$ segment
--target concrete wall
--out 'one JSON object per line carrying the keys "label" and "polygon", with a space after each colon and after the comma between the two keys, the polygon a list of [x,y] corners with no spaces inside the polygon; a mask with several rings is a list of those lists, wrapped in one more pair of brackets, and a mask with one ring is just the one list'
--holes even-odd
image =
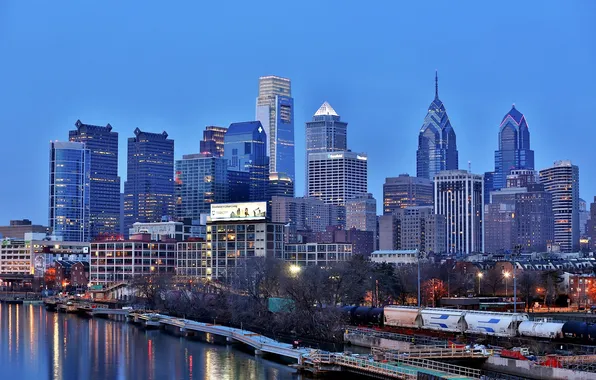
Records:
{"label": "concrete wall", "polygon": [[575,371],[567,369],[546,367],[538,365],[534,362],[491,356],[485,363],[483,368],[494,371],[513,375],[522,376],[538,380],[543,379],[587,380],[596,379],[596,373]]}
{"label": "concrete wall", "polygon": [[397,350],[409,350],[411,343],[392,340],[387,339],[378,337],[371,336],[367,336],[359,334],[345,333],[344,336],[344,342],[350,342],[352,345],[364,347],[370,347],[390,349]]}

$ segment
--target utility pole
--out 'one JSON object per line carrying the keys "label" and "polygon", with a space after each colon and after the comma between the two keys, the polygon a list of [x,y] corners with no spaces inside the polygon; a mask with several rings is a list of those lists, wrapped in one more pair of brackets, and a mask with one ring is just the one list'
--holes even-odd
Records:
{"label": "utility pole", "polygon": [[[517,313],[517,285],[516,274],[515,259],[515,255],[512,255],[512,264],[513,278],[514,288],[513,293],[514,309],[514,313]],[[515,252],[519,254],[520,249],[521,251],[521,247],[520,245],[516,245],[515,250]]]}
{"label": "utility pole", "polygon": [[418,306],[420,309],[421,303],[421,286],[420,281],[421,281],[420,262],[420,252],[419,250],[417,255],[418,257],[417,277],[418,295]]}

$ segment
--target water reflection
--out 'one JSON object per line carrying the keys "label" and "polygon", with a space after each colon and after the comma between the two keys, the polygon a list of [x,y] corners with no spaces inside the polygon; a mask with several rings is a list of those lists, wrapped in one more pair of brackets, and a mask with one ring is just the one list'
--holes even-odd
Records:
{"label": "water reflection", "polygon": [[77,316],[47,312],[41,306],[0,304],[0,372],[2,379],[26,380],[31,379],[81,380],[86,379],[146,379],[151,380],[174,379],[243,380],[262,380],[300,379],[290,367],[263,359],[229,346],[209,344],[168,335],[158,331],[144,331],[135,326],[120,322],[98,319],[85,319]]}

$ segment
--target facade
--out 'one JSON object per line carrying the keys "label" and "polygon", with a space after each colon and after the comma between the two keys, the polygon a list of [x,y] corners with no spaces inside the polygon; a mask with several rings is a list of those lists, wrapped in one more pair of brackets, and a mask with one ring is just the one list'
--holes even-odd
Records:
{"label": "facade", "polygon": [[165,131],[161,134],[145,132],[138,128],[134,130],[135,137],[128,138],[128,146],[127,179],[124,188],[125,197],[124,204],[125,232],[136,222],[160,222],[163,216],[174,216],[175,212],[174,187],[174,140],[168,139],[168,135]]}
{"label": "facade", "polygon": [[336,263],[349,260],[352,256],[352,244],[332,243],[333,244],[319,243],[305,243],[301,244],[285,244],[285,260],[292,264],[300,267],[313,266],[328,267]]}
{"label": "facade", "polygon": [[288,197],[294,197],[294,185],[290,177],[283,173],[270,173],[268,189],[269,193],[267,199],[271,199],[273,196]]}
{"label": "facade", "polygon": [[207,126],[203,132],[203,140],[200,141],[200,153],[205,156],[224,157],[224,137],[228,129],[224,127],[212,126]]}
{"label": "facade", "polygon": [[271,202],[271,221],[277,223],[289,224],[295,226],[297,230],[319,232],[325,231],[328,226],[342,225],[342,217],[345,213],[341,206],[331,204],[327,204],[320,200],[313,198],[300,197],[296,198],[273,196]]}
{"label": "facade", "polygon": [[294,122],[294,101],[291,95],[291,83],[289,79],[276,76],[265,76],[259,78],[259,91],[257,99],[256,114],[256,119],[261,122],[263,128],[268,139],[266,154],[269,158],[270,172],[275,173],[284,173],[291,178],[293,183],[295,181]]}
{"label": "facade", "polygon": [[140,234],[149,234],[151,239],[155,241],[171,239],[177,241],[183,241],[190,237],[190,225],[186,225],[182,222],[166,221],[168,222],[143,223],[135,222],[129,232],[129,236]]}
{"label": "facade", "polygon": [[69,286],[75,288],[87,288],[89,281],[89,268],[90,270],[89,262],[81,261],[76,261],[63,260],[54,262],[53,267],[48,270],[54,269],[55,275],[55,282],[57,286],[65,287]]}
{"label": "facade", "polygon": [[[241,191],[248,194],[249,201],[264,201],[267,199],[269,178],[269,160],[267,156],[267,144],[268,140],[265,130],[259,121],[232,123],[228,129],[224,139],[224,156],[227,161],[228,167],[228,174],[235,183],[235,186],[230,186],[230,199],[236,199],[235,192]],[[248,173],[238,175],[230,174],[232,172],[237,172]]]}
{"label": "facade", "polygon": [[347,200],[352,199],[362,194],[368,193],[367,188],[367,155],[346,151],[342,152],[328,153],[314,153],[308,154],[308,196],[319,199],[326,203],[344,206]]}
{"label": "facade", "polygon": [[579,222],[580,236],[586,236],[587,232],[587,228],[588,222],[590,219],[590,212],[587,208],[587,204],[585,200],[580,198],[579,201]]}
{"label": "facade", "polygon": [[417,154],[417,177],[425,178],[431,180],[440,172],[446,170],[454,170],[458,169],[458,155],[455,132],[451,125],[450,121],[444,106],[438,95],[438,75],[435,76],[435,98],[428,108],[428,112],[424,120],[422,128],[420,129]]}
{"label": "facade", "polygon": [[324,102],[321,106],[315,113],[311,121],[306,123],[306,149],[307,155],[310,153],[336,152],[347,151],[347,122],[343,122],[340,117],[328,102]]}
{"label": "facade", "polygon": [[446,252],[446,220],[444,216],[435,214],[432,206],[424,206],[420,207],[410,207],[397,210],[394,214],[379,216],[379,249],[388,251],[395,250],[417,250],[424,253],[442,253]]}
{"label": "facade", "polygon": [[210,212],[210,205],[213,203],[223,203],[229,201],[227,161],[225,158],[215,155],[211,156],[207,156],[200,154],[183,155],[182,159],[175,162],[175,183],[176,217],[180,219],[184,218],[199,219],[201,214],[206,214]]}
{"label": "facade", "polygon": [[146,276],[175,275],[177,254],[175,241],[162,242],[150,240],[150,234],[137,234],[127,240],[105,241],[95,241],[91,243],[90,282],[94,284],[106,284],[124,281],[129,281],[138,276]]}
{"label": "facade", "polygon": [[[351,244],[352,248],[352,255],[358,255],[369,256],[375,249],[375,242],[376,238],[372,231],[362,231],[354,229],[344,229],[340,226],[328,226],[325,231],[317,232],[310,232],[300,231],[298,242],[303,243],[324,243],[329,244],[333,243],[344,244]],[[294,243],[297,241],[291,241]]]}
{"label": "facade", "polygon": [[494,186],[494,172],[485,172],[484,175],[484,205],[486,205],[490,203],[490,194],[493,190]]}
{"label": "facade", "polygon": [[0,250],[0,274],[8,274],[27,275],[31,274],[32,266],[30,247],[23,239],[12,239],[5,239],[1,241]]}
{"label": "facade", "polygon": [[516,244],[522,251],[537,252],[546,252],[548,246],[552,244],[554,239],[554,221],[551,194],[544,190],[544,185],[540,184],[532,184],[527,187],[527,192],[515,194],[515,208],[516,212],[514,222],[514,236],[516,240]]}
{"label": "facade", "polygon": [[517,110],[514,104],[511,109],[504,117],[499,127],[498,145],[499,149],[495,153],[495,168],[493,184],[493,190],[497,190],[506,187],[506,180],[511,171],[515,169],[534,169],[534,151],[530,149],[530,135],[527,122],[524,115]]}
{"label": "facade", "polygon": [[527,187],[537,183],[537,179],[538,175],[536,171],[527,169],[518,169],[516,170],[511,170],[509,175],[506,178],[506,187],[510,188],[514,188]]}
{"label": "facade", "polygon": [[45,226],[39,225],[33,225],[31,221],[27,219],[21,220],[11,220],[8,226],[0,226],[0,238],[24,239],[25,233],[40,233],[45,234],[49,233],[49,228]]}
{"label": "facade", "polygon": [[211,265],[206,268],[207,278],[223,280],[231,279],[236,272],[236,268],[242,265],[244,260],[255,257],[267,257],[283,259],[284,255],[283,224],[256,220],[257,221],[225,221],[211,222],[207,224],[207,255],[211,257]]}
{"label": "facade", "polygon": [[90,153],[89,210],[89,234],[91,239],[101,234],[113,234],[118,232],[120,228],[120,204],[119,200],[120,190],[120,178],[118,174],[118,133],[112,131],[111,125],[101,126],[84,124],[79,120],[75,123],[76,129],[69,131],[69,141],[83,143]]}
{"label": "facade", "polygon": [[419,252],[416,250],[380,250],[372,253],[371,256],[371,261],[374,263],[388,263],[397,266],[410,265],[417,264],[419,260]]}
{"label": "facade", "polygon": [[[511,252],[516,246],[516,239],[515,218],[517,214],[515,209],[516,195],[527,192],[526,187],[508,187],[495,191],[491,191],[489,204],[484,205],[484,252],[489,253],[496,253]],[[515,181],[511,181],[510,184],[515,184]]]}
{"label": "facade", "polygon": [[593,201],[590,205],[590,219],[588,223],[588,230],[587,234],[590,238],[590,243],[592,251],[596,251],[596,195],[594,198],[594,203]]}
{"label": "facade", "polygon": [[552,195],[552,199],[554,222],[554,244],[560,247],[561,252],[570,252],[579,250],[579,239],[580,235],[579,224],[579,170],[578,166],[572,164],[571,161],[566,160],[564,161],[556,161],[552,167],[540,171],[540,182],[544,184],[545,190]]}
{"label": "facade", "polygon": [[377,222],[376,201],[372,194],[368,193],[346,201],[345,207],[346,217],[346,224],[345,226],[347,230],[354,229],[362,231],[371,231],[375,237],[377,233]]}
{"label": "facade", "polygon": [[406,174],[402,174],[397,177],[387,177],[383,186],[383,198],[384,206],[383,215],[390,214],[400,209],[408,207],[429,206],[433,206],[433,194],[434,190],[432,181],[425,178],[411,177]]}
{"label": "facade", "polygon": [[447,228],[447,253],[462,253],[467,254],[484,251],[483,229],[483,177],[463,170],[450,170],[441,172],[435,176],[435,214],[445,215]]}
{"label": "facade", "polygon": [[90,211],[90,150],[86,148],[84,143],[76,142],[50,142],[50,165],[49,188],[49,226],[55,235],[66,241],[78,241],[82,242],[89,241],[90,237],[89,223]]}
{"label": "facade", "polygon": [[211,250],[207,248],[207,244],[205,241],[195,240],[191,240],[177,243],[177,254],[176,275],[181,277],[190,279],[197,278],[208,279],[212,274],[212,263]]}

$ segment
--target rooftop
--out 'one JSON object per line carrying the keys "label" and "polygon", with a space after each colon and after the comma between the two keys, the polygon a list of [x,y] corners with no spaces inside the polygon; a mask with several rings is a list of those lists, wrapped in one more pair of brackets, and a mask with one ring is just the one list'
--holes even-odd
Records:
{"label": "rooftop", "polygon": [[336,112],[330,105],[327,101],[325,101],[316,112],[313,116],[324,116],[328,115],[333,116],[339,116]]}

